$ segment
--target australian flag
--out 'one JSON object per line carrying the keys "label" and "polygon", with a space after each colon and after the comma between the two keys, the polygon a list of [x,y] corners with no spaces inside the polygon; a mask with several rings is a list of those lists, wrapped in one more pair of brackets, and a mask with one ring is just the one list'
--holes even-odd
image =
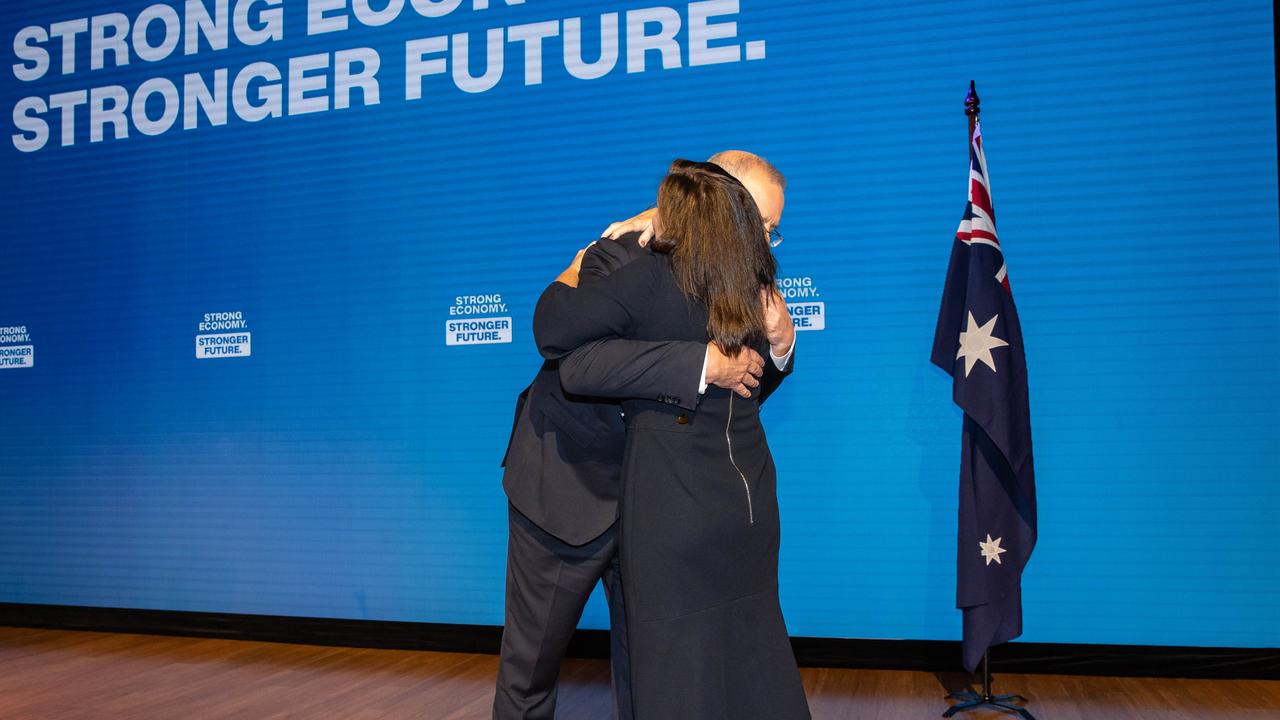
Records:
{"label": "australian flag", "polygon": [[1021,576],[1037,538],[1036,505],[1026,366],[1021,329],[998,236],[979,124],[974,125],[967,206],[953,246],[935,334],[931,360],[953,377],[953,399],[963,412],[958,535],[957,606],[963,611],[963,663],[970,672],[976,668],[988,647],[1014,639],[1022,633]]}

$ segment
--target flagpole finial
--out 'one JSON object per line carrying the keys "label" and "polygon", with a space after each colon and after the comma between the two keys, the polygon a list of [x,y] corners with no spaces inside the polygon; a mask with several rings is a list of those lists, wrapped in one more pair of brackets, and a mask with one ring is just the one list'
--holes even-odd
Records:
{"label": "flagpole finial", "polygon": [[980,112],[979,104],[980,100],[976,90],[974,81],[971,80],[968,94],[965,99],[965,114],[972,120],[976,120]]}
{"label": "flagpole finial", "polygon": [[980,100],[976,90],[975,83],[971,79],[969,91],[965,99],[965,113],[968,119],[968,131],[966,143],[969,147],[970,160],[972,163],[973,155],[973,139],[976,125],[979,118],[980,108],[979,104]]}

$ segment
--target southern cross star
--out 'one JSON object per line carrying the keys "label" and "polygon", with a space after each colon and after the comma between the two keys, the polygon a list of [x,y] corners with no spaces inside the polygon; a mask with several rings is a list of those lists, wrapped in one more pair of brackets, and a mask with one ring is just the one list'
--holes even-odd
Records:
{"label": "southern cross star", "polygon": [[960,346],[956,358],[965,358],[965,374],[967,378],[975,364],[980,361],[987,365],[992,371],[996,372],[994,359],[991,353],[992,349],[1009,345],[1006,341],[992,335],[998,315],[994,316],[982,326],[978,327],[973,314],[969,311],[966,330],[961,331],[959,338]]}
{"label": "southern cross star", "polygon": [[1008,551],[1000,546],[1002,538],[992,539],[989,532],[986,537],[986,542],[979,542],[982,554],[986,561],[986,565],[990,565],[993,560],[998,564],[1002,563],[999,555]]}

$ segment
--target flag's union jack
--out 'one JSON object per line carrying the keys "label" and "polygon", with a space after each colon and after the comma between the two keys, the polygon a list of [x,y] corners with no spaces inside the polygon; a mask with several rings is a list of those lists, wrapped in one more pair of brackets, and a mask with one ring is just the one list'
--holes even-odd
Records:
{"label": "flag's union jack", "polygon": [[[971,164],[969,178],[968,201],[964,215],[956,234],[956,239],[967,244],[984,244],[1001,251],[996,229],[995,213],[987,176],[985,156],[983,151],[980,125],[976,125],[972,141]],[[1002,284],[1006,290],[1010,289],[1006,267],[1002,260],[1000,267],[996,274],[996,280]]]}

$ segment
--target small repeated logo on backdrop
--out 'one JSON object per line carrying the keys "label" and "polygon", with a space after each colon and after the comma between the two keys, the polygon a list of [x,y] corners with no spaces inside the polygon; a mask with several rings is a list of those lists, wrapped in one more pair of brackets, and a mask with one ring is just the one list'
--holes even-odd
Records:
{"label": "small repeated logo on backdrop", "polygon": [[825,329],[825,302],[813,300],[821,295],[810,275],[800,277],[777,277],[776,282],[779,291],[787,304],[789,313],[797,331],[820,331]]}
{"label": "small repeated logo on backdrop", "polygon": [[247,324],[242,311],[204,313],[198,325],[195,350],[197,359],[209,359],[247,357],[251,356],[251,334],[247,328]]}
{"label": "small repeated logo on backdrop", "polygon": [[456,296],[454,304],[447,309],[449,317],[445,325],[445,346],[512,343],[512,317],[501,314],[508,312],[507,305],[503,300],[500,292],[487,294],[469,294]]}
{"label": "small repeated logo on backdrop", "polygon": [[34,348],[26,325],[19,326],[0,326],[0,369],[30,368],[34,366]]}

